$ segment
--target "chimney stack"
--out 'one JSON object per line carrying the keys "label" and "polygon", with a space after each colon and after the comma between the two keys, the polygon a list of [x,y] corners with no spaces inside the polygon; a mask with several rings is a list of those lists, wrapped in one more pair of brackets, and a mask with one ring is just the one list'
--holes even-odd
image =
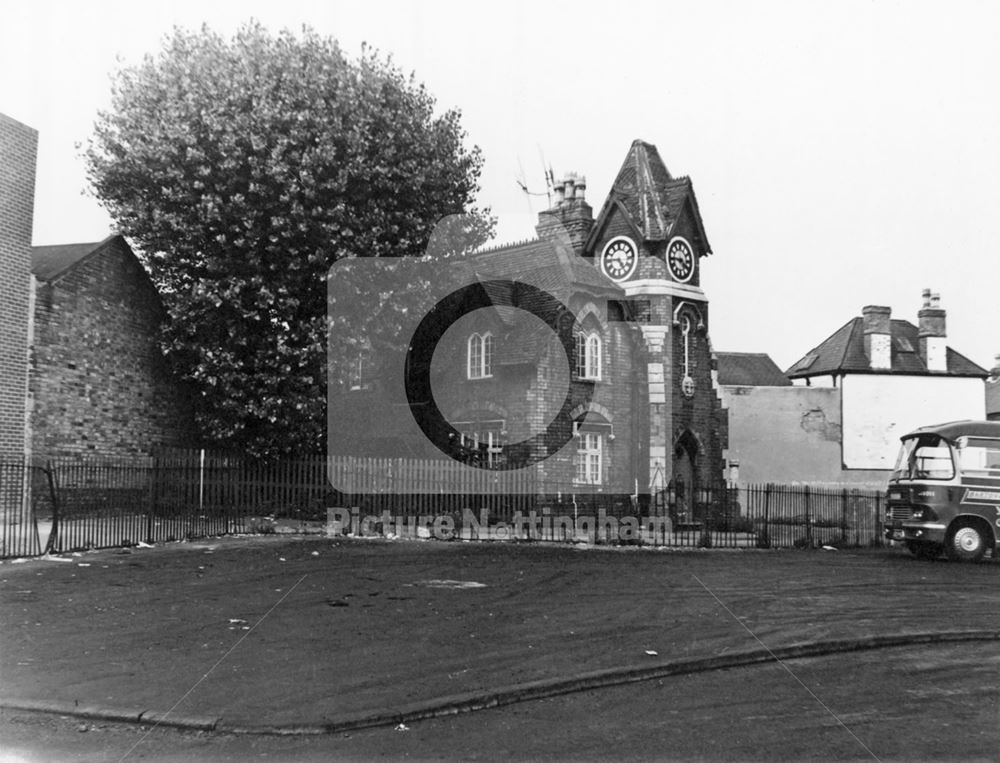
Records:
{"label": "chimney stack", "polygon": [[940,294],[932,293],[930,289],[923,289],[923,307],[918,311],[920,355],[929,371],[943,372],[947,371],[946,327],[946,312],[940,306]]}
{"label": "chimney stack", "polygon": [[558,237],[560,230],[565,230],[575,253],[580,254],[594,224],[592,209],[585,199],[586,179],[573,173],[568,173],[563,179],[554,184],[552,206],[539,214],[539,221],[536,228],[539,237],[543,239],[554,237]]}
{"label": "chimney stack", "polygon": [[874,370],[891,370],[891,311],[890,307],[869,305],[863,308],[864,347],[870,366]]}

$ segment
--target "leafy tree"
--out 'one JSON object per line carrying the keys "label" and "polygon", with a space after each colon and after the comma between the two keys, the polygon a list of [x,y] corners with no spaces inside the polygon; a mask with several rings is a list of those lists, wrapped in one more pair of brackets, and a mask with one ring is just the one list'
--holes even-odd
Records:
{"label": "leafy tree", "polygon": [[169,318],[164,328],[163,347],[179,374],[197,390],[197,417],[205,435],[217,444],[263,456],[322,451],[325,431],[326,275],[337,258],[421,255],[436,222],[447,213],[472,212],[474,240],[487,240],[494,224],[487,211],[473,206],[482,164],[479,148],[465,149],[459,110],[435,114],[435,101],[426,88],[366,47],[355,61],[345,57],[335,41],[305,28],[300,37],[286,31],[273,35],[253,21],[227,40],[205,27],[196,33],[175,29],[159,54],[118,72],[113,83],[111,109],[100,114],[84,155],[92,188],[120,228],[140,250],[163,297]]}

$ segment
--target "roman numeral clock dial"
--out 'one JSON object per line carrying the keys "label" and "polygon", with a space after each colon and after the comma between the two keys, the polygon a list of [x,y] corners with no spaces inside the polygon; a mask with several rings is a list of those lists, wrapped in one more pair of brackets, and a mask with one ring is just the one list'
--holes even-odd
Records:
{"label": "roman numeral clock dial", "polygon": [[619,282],[628,278],[634,272],[638,262],[636,245],[627,237],[620,236],[610,240],[605,247],[600,259],[600,266],[603,273],[612,280]]}
{"label": "roman numeral clock dial", "polygon": [[677,282],[687,282],[691,277],[694,271],[695,257],[690,244],[683,237],[676,237],[668,244],[667,255],[667,263],[670,273]]}

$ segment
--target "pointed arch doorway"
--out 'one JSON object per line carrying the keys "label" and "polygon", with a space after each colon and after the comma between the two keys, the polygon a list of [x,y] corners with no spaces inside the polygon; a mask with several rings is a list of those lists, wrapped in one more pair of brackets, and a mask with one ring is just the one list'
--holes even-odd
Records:
{"label": "pointed arch doorway", "polygon": [[673,458],[673,475],[676,522],[680,524],[687,524],[701,520],[696,499],[699,487],[697,463],[701,448],[697,438],[690,430],[685,430],[675,442]]}

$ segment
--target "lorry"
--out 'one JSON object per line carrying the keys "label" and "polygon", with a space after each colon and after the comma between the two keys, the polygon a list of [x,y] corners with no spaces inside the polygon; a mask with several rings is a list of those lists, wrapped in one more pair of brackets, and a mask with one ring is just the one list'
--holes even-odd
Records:
{"label": "lorry", "polygon": [[995,549],[1000,531],[1000,421],[966,420],[919,428],[901,437],[900,451],[889,482],[884,523],[885,539],[904,544],[913,555],[921,559],[934,559],[943,553],[950,559],[966,562],[979,562],[986,553]]}

